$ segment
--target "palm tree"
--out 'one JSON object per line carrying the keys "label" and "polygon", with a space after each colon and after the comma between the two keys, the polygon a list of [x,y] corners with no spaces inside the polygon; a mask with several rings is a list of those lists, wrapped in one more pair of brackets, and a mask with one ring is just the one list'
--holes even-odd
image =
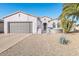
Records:
{"label": "palm tree", "polygon": [[[70,4],[63,4],[63,8],[62,13],[59,18],[62,20],[60,21],[70,20],[70,23],[73,25],[72,23],[77,22],[75,21],[79,20],[79,3],[72,3]],[[70,26],[69,28],[71,28]],[[62,25],[63,25],[63,24],[62,23]]]}
{"label": "palm tree", "polygon": [[79,3],[71,3],[69,4],[64,4],[63,7],[62,14],[60,16],[61,19],[65,18],[68,19],[72,19],[70,20],[75,21],[79,19]]}
{"label": "palm tree", "polygon": [[[72,3],[70,4],[64,4],[63,7],[62,13],[59,18],[61,19],[61,23],[64,31],[65,30],[66,32],[70,31],[70,29],[75,21],[79,20],[79,3]],[[66,37],[67,39],[66,34],[65,35],[63,31],[63,35],[59,38],[61,39],[59,40],[63,42],[66,41]],[[63,37],[63,38],[62,39],[62,37]],[[62,40],[63,40],[64,41],[62,41]]]}

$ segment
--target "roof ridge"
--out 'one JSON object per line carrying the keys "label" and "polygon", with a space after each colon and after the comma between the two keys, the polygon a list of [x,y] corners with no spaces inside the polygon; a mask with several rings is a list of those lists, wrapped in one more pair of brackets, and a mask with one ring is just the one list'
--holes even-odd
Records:
{"label": "roof ridge", "polygon": [[18,10],[20,11],[13,12],[15,13],[10,14],[7,16],[3,17],[3,19],[16,14],[18,13],[22,13],[30,16],[37,17],[32,15],[33,14],[26,14],[25,12]]}
{"label": "roof ridge", "polygon": [[[22,13],[26,15],[32,16],[37,18],[39,16],[33,16],[32,14],[28,14],[20,10],[19,10],[15,12],[11,14],[10,14],[7,16],[3,17],[3,19],[16,14],[18,13]],[[46,17],[52,19],[52,18],[47,16],[43,16],[40,18]]]}

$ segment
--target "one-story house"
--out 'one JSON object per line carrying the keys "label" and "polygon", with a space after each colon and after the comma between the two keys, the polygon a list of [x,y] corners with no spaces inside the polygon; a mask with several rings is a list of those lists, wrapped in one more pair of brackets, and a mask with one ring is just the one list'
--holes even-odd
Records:
{"label": "one-story house", "polygon": [[46,16],[41,17],[37,17],[29,14],[24,13],[24,12],[19,11],[17,12],[16,12],[12,14],[5,17],[3,17],[4,23],[4,33],[34,33],[32,34],[39,33],[49,33],[51,29],[60,29],[60,24],[59,20],[53,20],[53,19]]}

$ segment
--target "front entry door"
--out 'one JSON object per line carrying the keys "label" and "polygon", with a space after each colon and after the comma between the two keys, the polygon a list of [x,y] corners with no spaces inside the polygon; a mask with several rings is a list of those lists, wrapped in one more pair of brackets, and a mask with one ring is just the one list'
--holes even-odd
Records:
{"label": "front entry door", "polygon": [[47,23],[43,23],[43,32],[46,33],[47,29]]}

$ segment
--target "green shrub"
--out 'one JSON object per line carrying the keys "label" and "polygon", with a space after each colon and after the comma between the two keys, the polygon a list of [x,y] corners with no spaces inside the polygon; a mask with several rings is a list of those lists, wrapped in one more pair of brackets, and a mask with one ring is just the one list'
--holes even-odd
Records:
{"label": "green shrub", "polygon": [[69,40],[68,40],[64,37],[60,37],[60,44],[68,44],[69,42]]}

